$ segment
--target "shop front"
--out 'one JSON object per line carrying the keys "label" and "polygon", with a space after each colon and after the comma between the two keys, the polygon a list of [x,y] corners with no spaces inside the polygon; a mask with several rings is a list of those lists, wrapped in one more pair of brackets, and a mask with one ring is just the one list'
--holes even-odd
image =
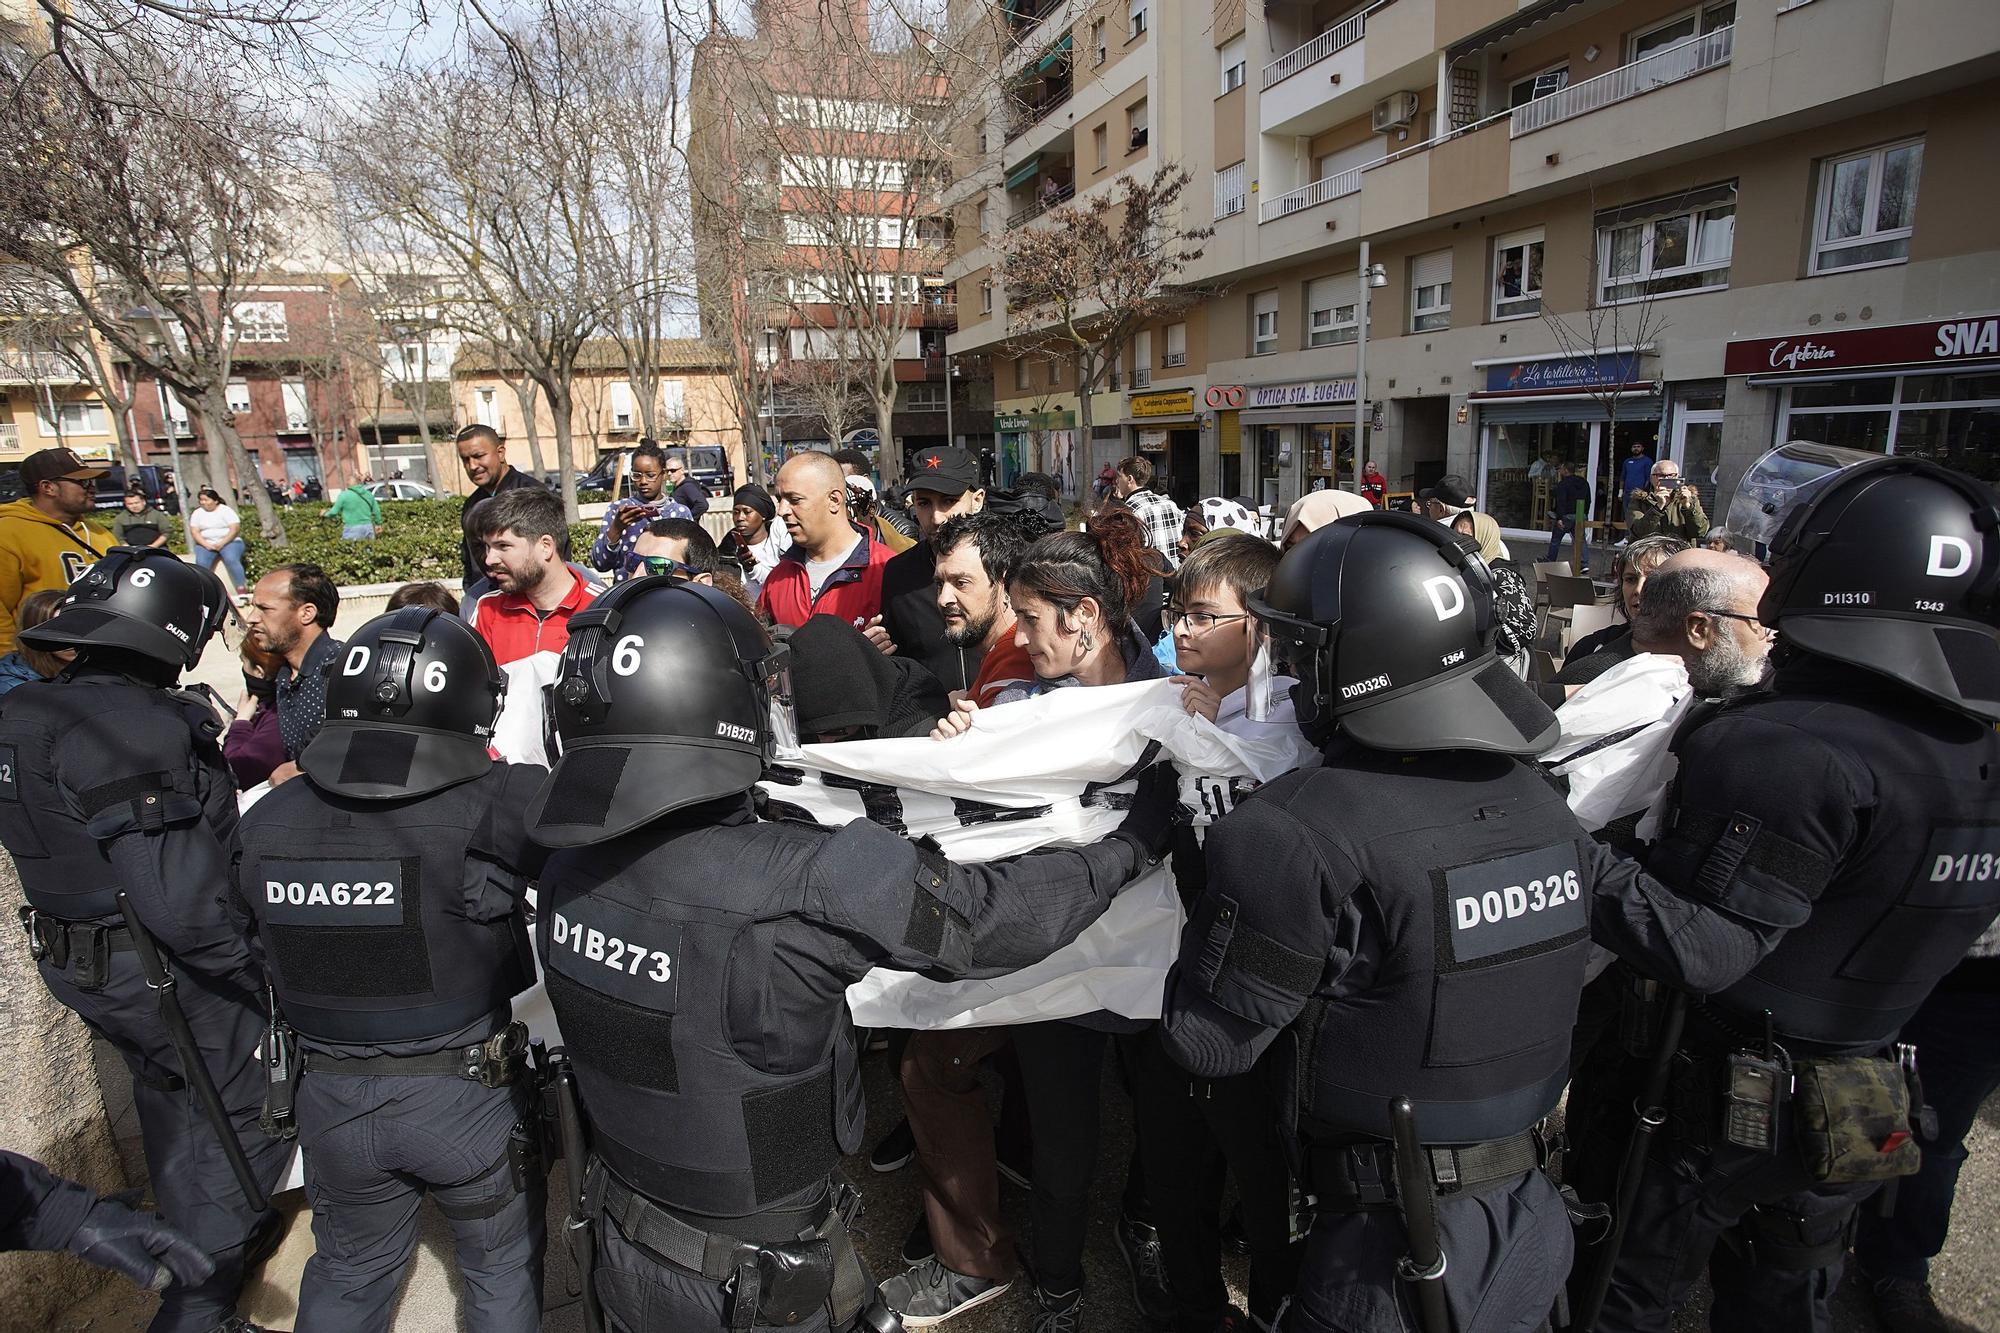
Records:
{"label": "shop front", "polygon": [[1725,350],[1725,374],[1776,395],[1774,441],[1809,441],[1863,450],[1930,458],[1991,482],[2000,482],[2000,314],[1950,320],[1732,341]]}
{"label": "shop front", "polygon": [[1217,457],[1216,494],[1227,498],[1248,497],[1243,463],[1245,431],[1242,421],[1242,409],[1249,392],[1242,385],[1212,385],[1205,391],[1204,404],[1214,419]]}
{"label": "shop front", "polygon": [[1073,498],[1078,495],[1077,461],[1075,457],[1076,413],[1071,408],[1018,412],[995,412],[994,426],[997,449],[997,485],[1010,489],[1022,472],[1042,471],[1056,477],[1065,495]]}
{"label": "shop front", "polygon": [[1310,490],[1355,488],[1354,409],[1357,388],[1353,379],[1250,385],[1247,403],[1239,417],[1244,439],[1255,438],[1257,500],[1264,505],[1281,505]]}
{"label": "shop front", "polygon": [[1196,396],[1192,388],[1130,394],[1127,398],[1124,424],[1130,432],[1135,453],[1151,462],[1155,470],[1154,489],[1185,507],[1199,501],[1199,425],[1195,414]]}
{"label": "shop front", "polygon": [[1494,517],[1508,537],[1546,536],[1553,524],[1552,497],[1564,463],[1585,480],[1591,491],[1587,519],[1611,524],[1610,538],[1619,536],[1623,517],[1615,500],[1627,460],[1641,455],[1658,460],[1664,407],[1659,384],[1640,379],[1640,352],[1630,351],[1573,357],[1563,355],[1475,362],[1483,387],[1467,396],[1478,413],[1479,454],[1475,489],[1480,508]]}

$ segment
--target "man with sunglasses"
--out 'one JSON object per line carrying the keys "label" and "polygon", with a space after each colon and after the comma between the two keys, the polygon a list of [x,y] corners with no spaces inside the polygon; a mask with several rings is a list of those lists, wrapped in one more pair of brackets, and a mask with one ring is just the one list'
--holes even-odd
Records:
{"label": "man with sunglasses", "polygon": [[665,457],[663,470],[665,486],[669,488],[669,499],[686,507],[693,518],[698,522],[709,509],[709,496],[704,486],[689,474],[686,455],[680,451],[669,451]]}
{"label": "man with sunglasses", "polygon": [[646,526],[634,545],[633,576],[676,575],[687,580],[713,586],[718,556],[713,538],[695,521],[668,518],[656,520]]}
{"label": "man with sunglasses", "polygon": [[1633,540],[1656,534],[1670,535],[1692,543],[1698,543],[1708,532],[1709,522],[1696,489],[1683,483],[1679,463],[1663,459],[1651,465],[1651,487],[1633,491],[1628,498],[1627,520],[1630,536]]}
{"label": "man with sunglasses", "polygon": [[38,590],[66,588],[111,547],[109,536],[83,522],[95,505],[94,482],[106,469],[90,466],[70,449],[54,448],[33,453],[19,465],[23,498],[0,507],[0,653],[12,651],[15,645],[15,611],[26,597]]}

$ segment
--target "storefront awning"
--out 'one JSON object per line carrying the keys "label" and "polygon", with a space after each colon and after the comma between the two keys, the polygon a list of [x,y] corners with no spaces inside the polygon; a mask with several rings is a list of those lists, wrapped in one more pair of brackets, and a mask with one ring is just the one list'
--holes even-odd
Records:
{"label": "storefront awning", "polygon": [[1777,387],[1805,382],[1822,383],[1890,378],[1898,376],[1932,376],[1936,375],[1989,373],[2000,369],[2000,361],[1983,362],[1956,362],[1942,365],[1886,366],[1845,371],[1823,372],[1803,371],[1749,376],[1745,382],[1752,388]]}
{"label": "storefront awning", "polygon": [[[1603,421],[1607,414],[1601,396],[1572,393],[1517,397],[1509,399],[1471,399],[1479,410],[1481,423],[1491,425],[1523,425],[1562,422],[1582,422]],[[1664,408],[1664,398],[1648,387],[1619,394],[1618,418],[1624,422],[1660,419]]]}
{"label": "storefront awning", "polygon": [[1066,32],[1062,38],[1048,49],[1036,64],[1037,72],[1045,72],[1069,55],[1073,47],[1073,35]]}
{"label": "storefront awning", "polygon": [[1039,153],[1015,168],[1005,179],[1005,189],[1012,190],[1018,188],[1035,177],[1040,171]]}

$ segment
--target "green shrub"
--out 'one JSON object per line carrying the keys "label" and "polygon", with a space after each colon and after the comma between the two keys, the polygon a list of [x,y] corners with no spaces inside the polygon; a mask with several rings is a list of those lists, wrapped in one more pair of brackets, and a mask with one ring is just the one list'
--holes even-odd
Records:
{"label": "green shrub", "polygon": [[[279,513],[290,543],[281,549],[263,540],[253,513],[244,513],[245,568],[253,581],[275,566],[290,563],[318,563],[336,584],[346,586],[460,578],[463,497],[441,497],[430,500],[397,501],[383,504],[384,520],[373,541],[343,541],[338,520],[321,517],[318,505],[295,505]],[[596,520],[571,526],[572,560],[585,564],[601,525]]]}

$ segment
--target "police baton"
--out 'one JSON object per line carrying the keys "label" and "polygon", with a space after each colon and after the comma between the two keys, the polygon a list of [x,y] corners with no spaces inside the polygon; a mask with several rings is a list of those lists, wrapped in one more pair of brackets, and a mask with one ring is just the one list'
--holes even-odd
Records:
{"label": "police baton", "polygon": [[1409,1254],[1397,1263],[1399,1277],[1410,1284],[1423,1333],[1452,1333],[1442,1281],[1448,1261],[1441,1248],[1436,1215],[1435,1181],[1429,1158],[1419,1140],[1412,1100],[1405,1095],[1389,1099],[1389,1114],[1395,1150],[1397,1197],[1409,1242]]}
{"label": "police baton", "polygon": [[1667,1121],[1665,1098],[1674,1055],[1678,1050],[1686,1016],[1687,993],[1677,989],[1671,991],[1661,1028],[1660,1038],[1641,1098],[1635,1103],[1636,1119],[1620,1169],[1610,1230],[1603,1241],[1589,1283],[1569,1325],[1569,1333],[1591,1333],[1606,1301],[1616,1262],[1638,1196],[1652,1140]]}
{"label": "police baton", "polygon": [[549,1053],[549,1074],[556,1096],[559,1136],[568,1175],[568,1214],[565,1220],[566,1245],[578,1272],[585,1333],[603,1333],[604,1322],[594,1283],[594,1242],[591,1219],[585,1202],[585,1180],[588,1165],[581,1106],[571,1061],[564,1049]]}
{"label": "police baton", "polygon": [[126,894],[120,891],[116,898],[140,961],[147,985],[158,995],[159,1012],[182,1065],[184,1079],[198,1097],[241,1188],[254,1212],[264,1212],[270,1204],[251,1168],[179,1002],[175,979],[165,964],[155,942],[144,926]]}

